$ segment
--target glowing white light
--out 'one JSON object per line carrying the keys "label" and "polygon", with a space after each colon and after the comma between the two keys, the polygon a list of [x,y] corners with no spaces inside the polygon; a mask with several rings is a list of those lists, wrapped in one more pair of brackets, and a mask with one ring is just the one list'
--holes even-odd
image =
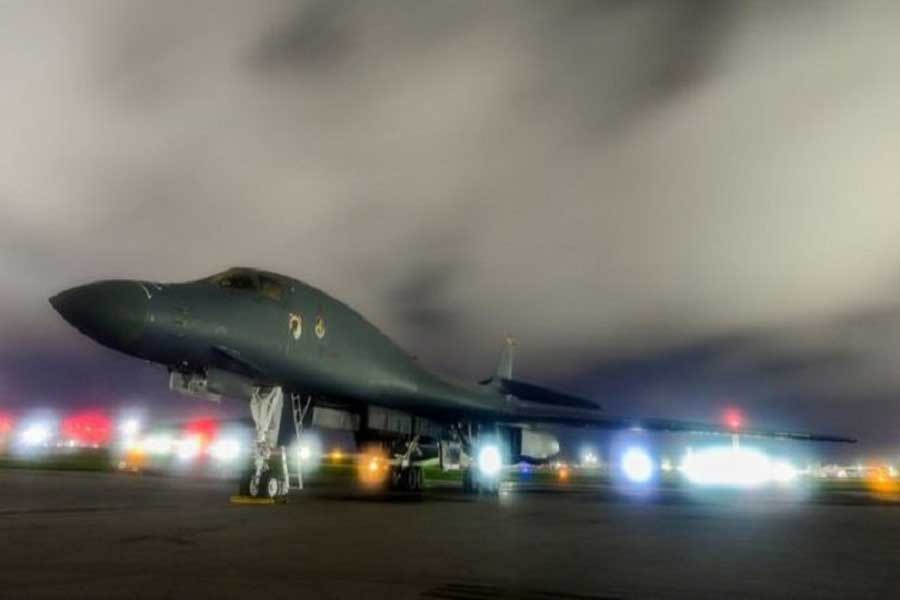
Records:
{"label": "glowing white light", "polygon": [[744,487],[751,487],[770,482],[786,483],[795,479],[797,474],[796,469],[786,462],[772,461],[765,454],[752,449],[736,447],[714,447],[695,452],[685,458],[681,470],[689,480],[695,484]]}
{"label": "glowing white light", "polygon": [[308,462],[312,456],[312,451],[309,445],[304,444],[299,447],[298,452],[299,459],[304,462]]}
{"label": "glowing white light", "polygon": [[638,448],[630,448],[624,455],[622,461],[622,469],[628,479],[634,482],[639,483],[648,481],[651,477],[653,473],[653,461],[646,452]]}
{"label": "glowing white light", "polygon": [[791,465],[785,462],[773,462],[771,466],[771,477],[773,481],[780,483],[787,483],[793,481],[797,475],[796,469]]}
{"label": "glowing white light", "polygon": [[477,464],[481,474],[487,477],[495,477],[500,471],[502,467],[502,460],[499,448],[494,445],[490,444],[482,447],[479,452],[477,458]]}
{"label": "glowing white light", "polygon": [[197,456],[201,449],[201,443],[198,436],[191,436],[180,441],[177,445],[177,455],[180,460],[187,461],[191,460]]}
{"label": "glowing white light", "polygon": [[241,445],[237,440],[231,439],[221,439],[212,444],[209,449],[209,454],[215,459],[224,462],[230,462],[236,459],[239,455],[241,451]]}
{"label": "glowing white light", "polygon": [[323,457],[323,449],[321,439],[313,432],[303,432],[303,435],[291,449],[292,454],[299,463],[303,463],[306,466],[312,466]]}
{"label": "glowing white light", "polygon": [[43,424],[32,424],[25,429],[21,434],[23,443],[28,446],[38,446],[48,443],[50,436],[50,431],[49,427]]}
{"label": "glowing white light", "polygon": [[131,418],[123,421],[120,426],[121,431],[124,436],[129,437],[133,437],[139,432],[140,428],[140,423],[136,418]]}
{"label": "glowing white light", "polygon": [[154,434],[156,435],[147,436],[143,442],[143,446],[149,454],[156,455],[165,455],[171,453],[173,445],[173,441],[170,435],[163,434]]}

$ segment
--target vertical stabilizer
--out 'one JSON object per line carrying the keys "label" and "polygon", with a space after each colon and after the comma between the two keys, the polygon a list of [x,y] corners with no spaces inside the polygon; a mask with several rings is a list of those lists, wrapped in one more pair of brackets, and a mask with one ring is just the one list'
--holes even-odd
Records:
{"label": "vertical stabilizer", "polygon": [[516,342],[514,338],[508,336],[506,339],[495,374],[496,379],[511,379],[512,377],[513,364],[515,351]]}

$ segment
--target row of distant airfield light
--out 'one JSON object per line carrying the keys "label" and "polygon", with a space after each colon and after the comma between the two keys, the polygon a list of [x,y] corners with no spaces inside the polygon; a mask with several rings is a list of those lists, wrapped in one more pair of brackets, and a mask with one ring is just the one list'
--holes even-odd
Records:
{"label": "row of distant airfield light", "polygon": [[[705,447],[695,451],[689,446],[680,464],[676,467],[668,460],[664,460],[657,466],[647,451],[639,446],[629,447],[623,454],[621,460],[621,471],[631,483],[644,484],[652,481],[659,471],[665,472],[678,471],[691,483],[699,485],[749,487],[770,483],[786,484],[795,480],[798,474],[797,469],[787,461],[773,458],[756,449],[741,446],[735,436],[730,445]],[[743,419],[740,411],[729,407],[723,417],[726,425],[737,434],[741,428]]]}
{"label": "row of distant airfield light", "polygon": [[[797,477],[798,470],[788,462],[770,457],[759,450],[732,445],[708,447],[694,451],[689,449],[679,466],[675,466],[666,461],[660,464],[659,470],[664,472],[677,470],[690,482],[700,485],[733,486],[754,486],[769,483],[789,483]],[[621,464],[622,472],[632,483],[645,483],[651,481],[657,473],[657,467],[648,453],[641,448],[631,447],[623,454]]]}
{"label": "row of distant airfield light", "polygon": [[[733,486],[752,486],[770,483],[789,483],[795,479],[798,472],[790,463],[772,458],[755,449],[729,446],[711,447],[687,452],[681,464],[676,467],[667,462],[657,465],[645,449],[635,446],[625,450],[619,465],[621,473],[633,484],[649,484],[660,472],[679,471],[690,482],[700,485]],[[246,456],[245,447],[241,439],[234,437],[221,437],[204,446],[197,438],[185,437],[180,440],[169,437],[165,434],[147,436],[142,445],[145,452],[160,454],[173,453],[182,460],[194,459],[203,451],[218,462],[229,463]],[[338,448],[324,455],[317,437],[309,432],[303,442],[295,447],[292,453],[305,468],[311,468],[324,459],[333,462],[342,462],[347,456]],[[489,479],[501,477],[504,465],[500,448],[492,444],[486,444],[478,449],[475,464],[482,476]],[[385,455],[367,451],[358,458],[360,474],[365,481],[377,482],[385,475],[388,465]],[[557,470],[563,480],[568,479],[568,466],[559,466]],[[582,460],[582,467],[596,466]]]}
{"label": "row of distant airfield light", "polygon": [[60,416],[50,411],[38,411],[16,420],[12,414],[0,411],[0,443],[3,447],[23,451],[54,447],[61,448],[99,448],[108,446],[114,439],[120,436],[124,438],[136,435],[140,428],[140,419],[133,415],[126,414],[116,423],[104,410],[88,409]]}
{"label": "row of distant airfield light", "polygon": [[[116,446],[134,463],[143,463],[148,459],[170,456],[185,464],[206,457],[219,464],[230,464],[246,458],[252,438],[245,428],[222,428],[213,418],[190,421],[178,431],[151,431],[143,434],[141,420],[127,415],[114,424],[102,411],[86,411],[64,419],[55,425],[48,419],[26,418],[15,429],[9,416],[0,415],[0,435],[8,439],[7,445],[22,450],[56,447],[89,447]],[[621,455],[616,472],[633,484],[649,484],[662,473],[677,471],[688,481],[697,485],[736,486],[748,487],[770,483],[787,484],[797,478],[798,470],[787,461],[773,458],[756,449],[732,444],[725,446],[714,446],[688,451],[677,466],[666,459],[657,464],[646,449],[637,445],[628,447]],[[337,450],[325,456],[316,435],[308,432],[303,442],[294,448],[292,454],[300,463],[311,467],[329,457],[333,462],[342,461],[345,456]],[[488,479],[500,477],[503,472],[503,454],[497,445],[486,443],[476,450],[474,462],[481,476]],[[377,479],[387,472],[388,464],[386,457],[364,453],[359,460],[360,471],[364,479]],[[599,459],[592,451],[582,453],[581,468],[599,467]],[[568,479],[569,470],[566,465],[556,464],[561,479]]]}

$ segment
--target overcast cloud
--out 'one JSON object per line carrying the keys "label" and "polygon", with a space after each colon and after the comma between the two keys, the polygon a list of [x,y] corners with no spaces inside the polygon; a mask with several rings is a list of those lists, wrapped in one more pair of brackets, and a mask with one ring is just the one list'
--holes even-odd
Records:
{"label": "overcast cloud", "polygon": [[601,397],[610,410],[648,410],[665,416],[703,416],[730,397],[763,421],[858,434],[880,448],[900,439],[900,90],[900,7],[896,3],[590,2],[221,2],[0,3],[0,271],[0,391],[9,403],[36,390],[45,398],[83,395],[88,388],[165,387],[143,367],[97,348],[54,315],[45,298],[66,287],[101,278],[128,277],[172,281],[201,277],[232,265],[258,266],[298,277],[349,302],[432,367],[470,379],[490,372],[505,333],[520,339],[520,375]]}

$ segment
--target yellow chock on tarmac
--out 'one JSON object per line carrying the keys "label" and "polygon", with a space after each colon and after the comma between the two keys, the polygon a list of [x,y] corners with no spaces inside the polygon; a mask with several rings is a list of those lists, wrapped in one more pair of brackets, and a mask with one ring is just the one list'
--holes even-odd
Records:
{"label": "yellow chock on tarmac", "polygon": [[272,498],[257,498],[241,495],[235,495],[230,497],[230,502],[233,504],[248,505],[273,505],[277,503],[282,503],[285,501],[279,501]]}

